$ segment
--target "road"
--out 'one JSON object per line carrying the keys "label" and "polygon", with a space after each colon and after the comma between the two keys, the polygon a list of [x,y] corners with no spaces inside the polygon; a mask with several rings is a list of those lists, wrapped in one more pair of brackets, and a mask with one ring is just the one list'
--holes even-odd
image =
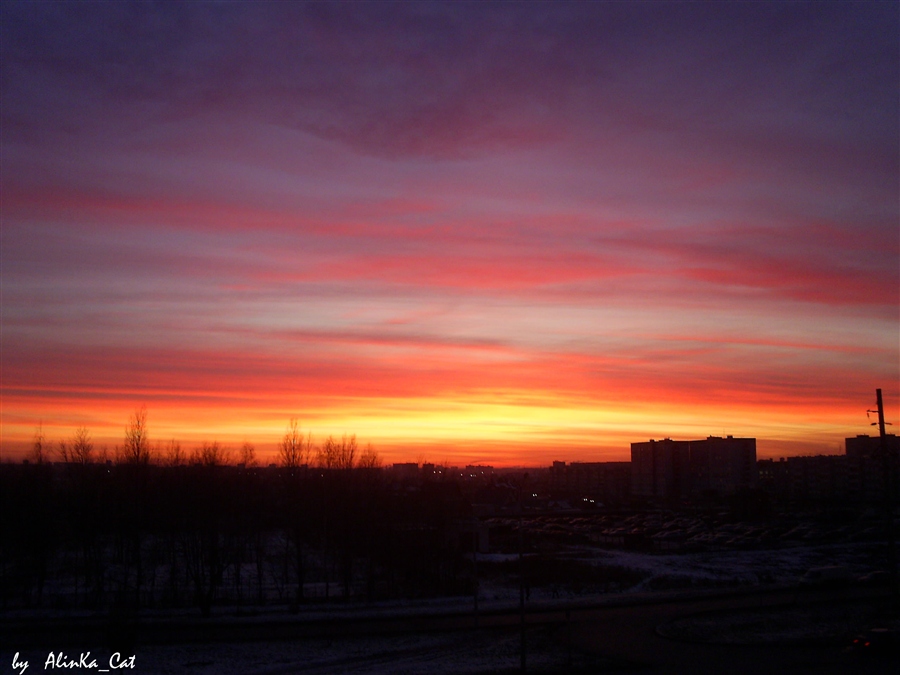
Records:
{"label": "road", "polygon": [[[42,662],[48,648],[113,650],[112,636],[131,644],[119,645],[138,654],[136,673],[253,673],[275,675],[330,673],[463,673],[514,672],[520,665],[520,615],[508,608],[480,614],[477,629],[471,612],[359,612],[331,618],[306,615],[241,618],[146,620],[132,626],[127,619],[115,623],[107,618],[4,623],[0,635],[2,658],[7,662],[14,651],[31,654],[34,662]],[[896,652],[868,655],[846,652],[847,639],[789,644],[731,645],[663,638],[658,629],[685,617],[708,616],[725,617],[754,609],[780,617],[800,608],[869,607],[878,596],[875,589],[844,588],[804,591],[780,589],[754,592],[607,598],[600,605],[530,606],[527,615],[526,661],[529,672],[562,673],[721,673],[774,675],[780,673],[900,673],[900,657]]]}
{"label": "road", "polygon": [[681,602],[614,608],[594,613],[583,613],[571,628],[571,640],[574,648],[605,657],[614,665],[604,672],[626,672],[636,669],[643,673],[751,674],[810,673],[825,674],[864,673],[871,674],[900,672],[900,655],[897,651],[863,655],[848,649],[846,638],[809,640],[799,642],[739,645],[684,641],[662,637],[658,628],[685,617],[710,616],[726,618],[730,615],[756,610],[763,615],[795,611],[799,607],[820,607],[824,613],[837,605],[860,602],[861,596],[846,590],[838,589],[799,594],[790,592],[738,597],[699,599]]}

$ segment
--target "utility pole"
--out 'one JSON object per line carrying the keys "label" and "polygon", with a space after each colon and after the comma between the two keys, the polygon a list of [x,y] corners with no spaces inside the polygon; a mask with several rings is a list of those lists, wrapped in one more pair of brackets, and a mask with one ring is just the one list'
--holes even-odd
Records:
{"label": "utility pole", "polygon": [[474,623],[476,630],[479,626],[479,608],[478,604],[479,584],[477,560],[478,550],[480,542],[480,521],[476,516],[475,521],[475,531],[473,537],[473,550],[472,554],[473,566],[474,588]]}
{"label": "utility pole", "polygon": [[887,540],[887,547],[888,571],[890,576],[891,598],[894,610],[900,609],[900,590],[898,582],[896,546],[893,518],[894,503],[894,459],[888,447],[886,435],[882,391],[879,387],[876,391],[876,396],[880,442],[880,451],[882,462],[884,489],[885,515],[885,521]]}
{"label": "utility pole", "polygon": [[526,673],[526,633],[525,610],[525,584],[526,586],[523,547],[523,537],[524,526],[523,522],[524,500],[524,495],[525,485],[528,478],[528,473],[524,473],[519,491],[519,567],[520,585],[520,672]]}

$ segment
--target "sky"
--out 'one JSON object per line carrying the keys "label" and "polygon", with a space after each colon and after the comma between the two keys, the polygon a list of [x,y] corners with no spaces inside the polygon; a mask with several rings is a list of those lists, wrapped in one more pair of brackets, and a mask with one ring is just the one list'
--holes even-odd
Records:
{"label": "sky", "polygon": [[629,459],[630,443],[657,437],[755,436],[759,457],[843,452],[843,438],[871,432],[876,387],[883,389],[888,422],[900,423],[900,7],[888,3],[289,3],[4,3],[0,7],[0,216],[0,454],[18,460],[40,428],[48,441],[65,440],[85,426],[98,447],[121,445],[128,417],[144,405],[153,442],[254,444],[263,459],[271,455],[293,417],[315,442],[352,433],[388,462],[423,461],[504,466]]}

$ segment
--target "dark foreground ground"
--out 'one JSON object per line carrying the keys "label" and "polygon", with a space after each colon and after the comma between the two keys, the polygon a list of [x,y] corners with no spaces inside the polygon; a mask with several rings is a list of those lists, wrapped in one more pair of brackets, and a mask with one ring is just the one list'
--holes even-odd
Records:
{"label": "dark foreground ground", "polygon": [[[509,673],[522,671],[522,619],[516,607],[483,608],[476,624],[474,614],[449,606],[293,616],[279,615],[244,617],[135,619],[131,617],[6,618],[2,624],[0,673],[23,672],[12,661],[30,662],[25,672],[114,672],[116,664],[133,673],[249,674],[334,673]],[[882,589],[843,588],[807,590],[789,589],[735,593],[674,594],[604,600],[603,604],[535,604],[527,607],[525,632],[525,669],[533,673],[900,673],[900,650],[895,642],[853,648],[853,637],[878,626],[896,625]],[[47,662],[52,651],[53,658],[77,663],[65,669]]]}

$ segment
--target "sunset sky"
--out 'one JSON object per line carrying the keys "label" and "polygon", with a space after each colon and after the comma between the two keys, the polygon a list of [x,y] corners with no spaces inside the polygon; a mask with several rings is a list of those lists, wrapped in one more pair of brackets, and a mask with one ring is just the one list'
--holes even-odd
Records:
{"label": "sunset sky", "polygon": [[889,3],[162,3],[2,2],[2,297],[2,456],[16,460],[29,445],[39,424],[52,442],[86,426],[98,446],[121,444],[128,415],[145,404],[151,440],[193,446],[213,439],[235,448],[247,439],[267,458],[293,417],[318,441],[348,433],[372,445],[386,461],[482,462],[499,466],[628,459],[630,442],[664,437],[755,436],[760,457],[842,451],[844,437],[875,432],[866,414],[883,388],[888,420],[900,425],[900,4]]}

